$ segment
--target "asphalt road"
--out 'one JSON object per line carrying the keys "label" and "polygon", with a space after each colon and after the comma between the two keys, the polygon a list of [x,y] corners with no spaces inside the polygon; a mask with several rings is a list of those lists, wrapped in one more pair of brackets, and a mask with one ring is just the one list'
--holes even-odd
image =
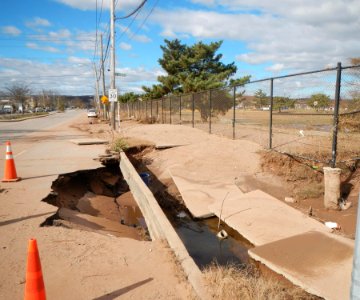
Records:
{"label": "asphalt road", "polygon": [[[47,295],[49,299],[92,299],[101,293],[102,286],[95,287],[99,292],[93,290],[91,295],[86,294],[98,280],[97,276],[85,288],[82,282],[82,277],[76,272],[83,272],[84,268],[78,267],[78,263],[75,263],[76,257],[81,257],[81,249],[77,248],[78,243],[70,242],[85,239],[87,248],[92,239],[96,244],[98,239],[80,231],[70,231],[66,228],[50,227],[39,227],[42,222],[56,212],[57,208],[42,201],[51,191],[52,182],[62,174],[83,170],[99,168],[101,164],[93,159],[104,153],[104,145],[91,145],[79,146],[71,141],[76,138],[91,137],[88,132],[77,130],[76,125],[88,121],[85,110],[73,111],[54,114],[47,117],[17,122],[0,123],[1,142],[10,138],[12,146],[17,175],[22,181],[14,182],[0,182],[0,258],[0,264],[1,274],[7,275],[0,275],[0,299],[23,299],[26,264],[26,252],[28,240],[35,237],[38,242],[45,281]],[[0,176],[4,175],[5,159],[5,144],[0,142]],[[67,269],[71,264],[75,267],[75,271]],[[93,273],[89,273],[84,276],[92,277]],[[120,266],[115,267],[121,271]],[[92,267],[88,272],[93,272]],[[81,295],[77,294],[77,289]]]}
{"label": "asphalt road", "polygon": [[26,136],[33,133],[40,132],[46,132],[53,127],[55,127],[65,123],[77,117],[82,114],[86,114],[86,110],[68,110],[63,113],[54,113],[49,115],[45,117],[29,119],[21,121],[0,122],[0,144],[8,140],[12,141],[22,139]]}

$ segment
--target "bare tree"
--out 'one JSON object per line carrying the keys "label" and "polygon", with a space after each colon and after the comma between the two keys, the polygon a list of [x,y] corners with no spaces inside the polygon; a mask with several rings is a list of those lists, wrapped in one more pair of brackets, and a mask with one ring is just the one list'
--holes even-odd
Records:
{"label": "bare tree", "polygon": [[10,98],[10,100],[12,100],[19,104],[19,107],[21,104],[22,110],[23,114],[24,113],[25,105],[27,99],[30,94],[30,89],[27,85],[18,83],[19,84],[13,84],[12,86],[6,87],[7,92],[8,90],[8,95]]}

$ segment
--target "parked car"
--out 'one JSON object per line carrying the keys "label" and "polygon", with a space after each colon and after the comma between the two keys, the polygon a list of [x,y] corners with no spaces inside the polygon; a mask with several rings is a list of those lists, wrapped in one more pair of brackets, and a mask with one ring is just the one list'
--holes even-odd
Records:
{"label": "parked car", "polygon": [[4,105],[3,110],[4,113],[8,114],[12,114],[13,112],[13,107],[10,105]]}
{"label": "parked car", "polygon": [[41,107],[36,107],[35,110],[36,114],[38,112],[44,112],[44,109]]}
{"label": "parked car", "polygon": [[89,109],[87,113],[87,116],[90,118],[96,118],[97,117],[97,113],[95,109]]}

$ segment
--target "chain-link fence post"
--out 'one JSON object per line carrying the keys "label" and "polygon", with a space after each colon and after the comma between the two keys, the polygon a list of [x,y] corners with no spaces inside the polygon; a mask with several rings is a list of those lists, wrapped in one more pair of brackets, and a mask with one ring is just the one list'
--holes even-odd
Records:
{"label": "chain-link fence post", "polygon": [[269,149],[272,149],[272,138],[273,120],[273,78],[271,78],[270,81],[270,104],[269,126]]}
{"label": "chain-link fence post", "polygon": [[142,103],[138,100],[137,104],[138,108],[138,115],[137,119],[141,118],[140,117],[140,103]]}
{"label": "chain-link fence post", "polygon": [[172,99],[170,95],[169,100],[169,110],[170,120],[170,124],[172,124]]}
{"label": "chain-link fence post", "polygon": [[233,118],[232,122],[233,128],[233,139],[235,139],[235,130],[236,114],[236,110],[235,112],[236,106],[236,88],[234,85],[233,90]]}
{"label": "chain-link fence post", "polygon": [[338,124],[339,120],[339,113],[340,97],[341,77],[341,73],[342,69],[341,64],[342,63],[338,62],[337,67],[336,87],[335,88],[335,105],[334,109],[333,130],[332,150],[332,154],[331,167],[334,168],[336,167],[337,147]]}
{"label": "chain-link fence post", "polygon": [[150,118],[151,118],[150,122],[152,125],[153,121],[153,113],[152,110],[153,112],[152,107],[153,100],[150,100]]}
{"label": "chain-link fence post", "polygon": [[194,129],[194,123],[195,123],[194,119],[195,115],[195,104],[194,93],[192,93],[192,126]]}
{"label": "chain-link fence post", "polygon": [[208,93],[209,105],[209,134],[211,134],[211,120],[212,122],[211,118],[212,106],[211,95],[212,93],[210,89]]}
{"label": "chain-link fence post", "polygon": [[179,112],[180,124],[181,126],[182,120],[182,97],[180,94],[179,103]]}
{"label": "chain-link fence post", "polygon": [[161,98],[161,113],[162,111],[161,116],[161,123],[164,124],[164,115],[163,117],[164,113],[164,98]]}
{"label": "chain-link fence post", "polygon": [[159,118],[159,101],[156,101],[156,122],[158,122]]}
{"label": "chain-link fence post", "polygon": [[145,120],[147,123],[148,117],[148,101],[149,100],[145,101]]}

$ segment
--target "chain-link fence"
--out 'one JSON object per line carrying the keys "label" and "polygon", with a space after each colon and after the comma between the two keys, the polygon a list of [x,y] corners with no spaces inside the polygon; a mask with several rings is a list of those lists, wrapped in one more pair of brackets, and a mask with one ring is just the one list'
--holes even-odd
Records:
{"label": "chain-link fence", "polygon": [[194,127],[215,134],[235,139],[243,139],[250,140],[270,149],[280,152],[335,166],[336,162],[340,162],[359,159],[360,153],[360,66],[343,67],[339,63],[336,68],[326,69],[271,78],[249,82],[241,86],[227,87],[183,95],[173,95],[160,99],[121,104],[121,118],[134,118],[148,123],[179,124]]}

